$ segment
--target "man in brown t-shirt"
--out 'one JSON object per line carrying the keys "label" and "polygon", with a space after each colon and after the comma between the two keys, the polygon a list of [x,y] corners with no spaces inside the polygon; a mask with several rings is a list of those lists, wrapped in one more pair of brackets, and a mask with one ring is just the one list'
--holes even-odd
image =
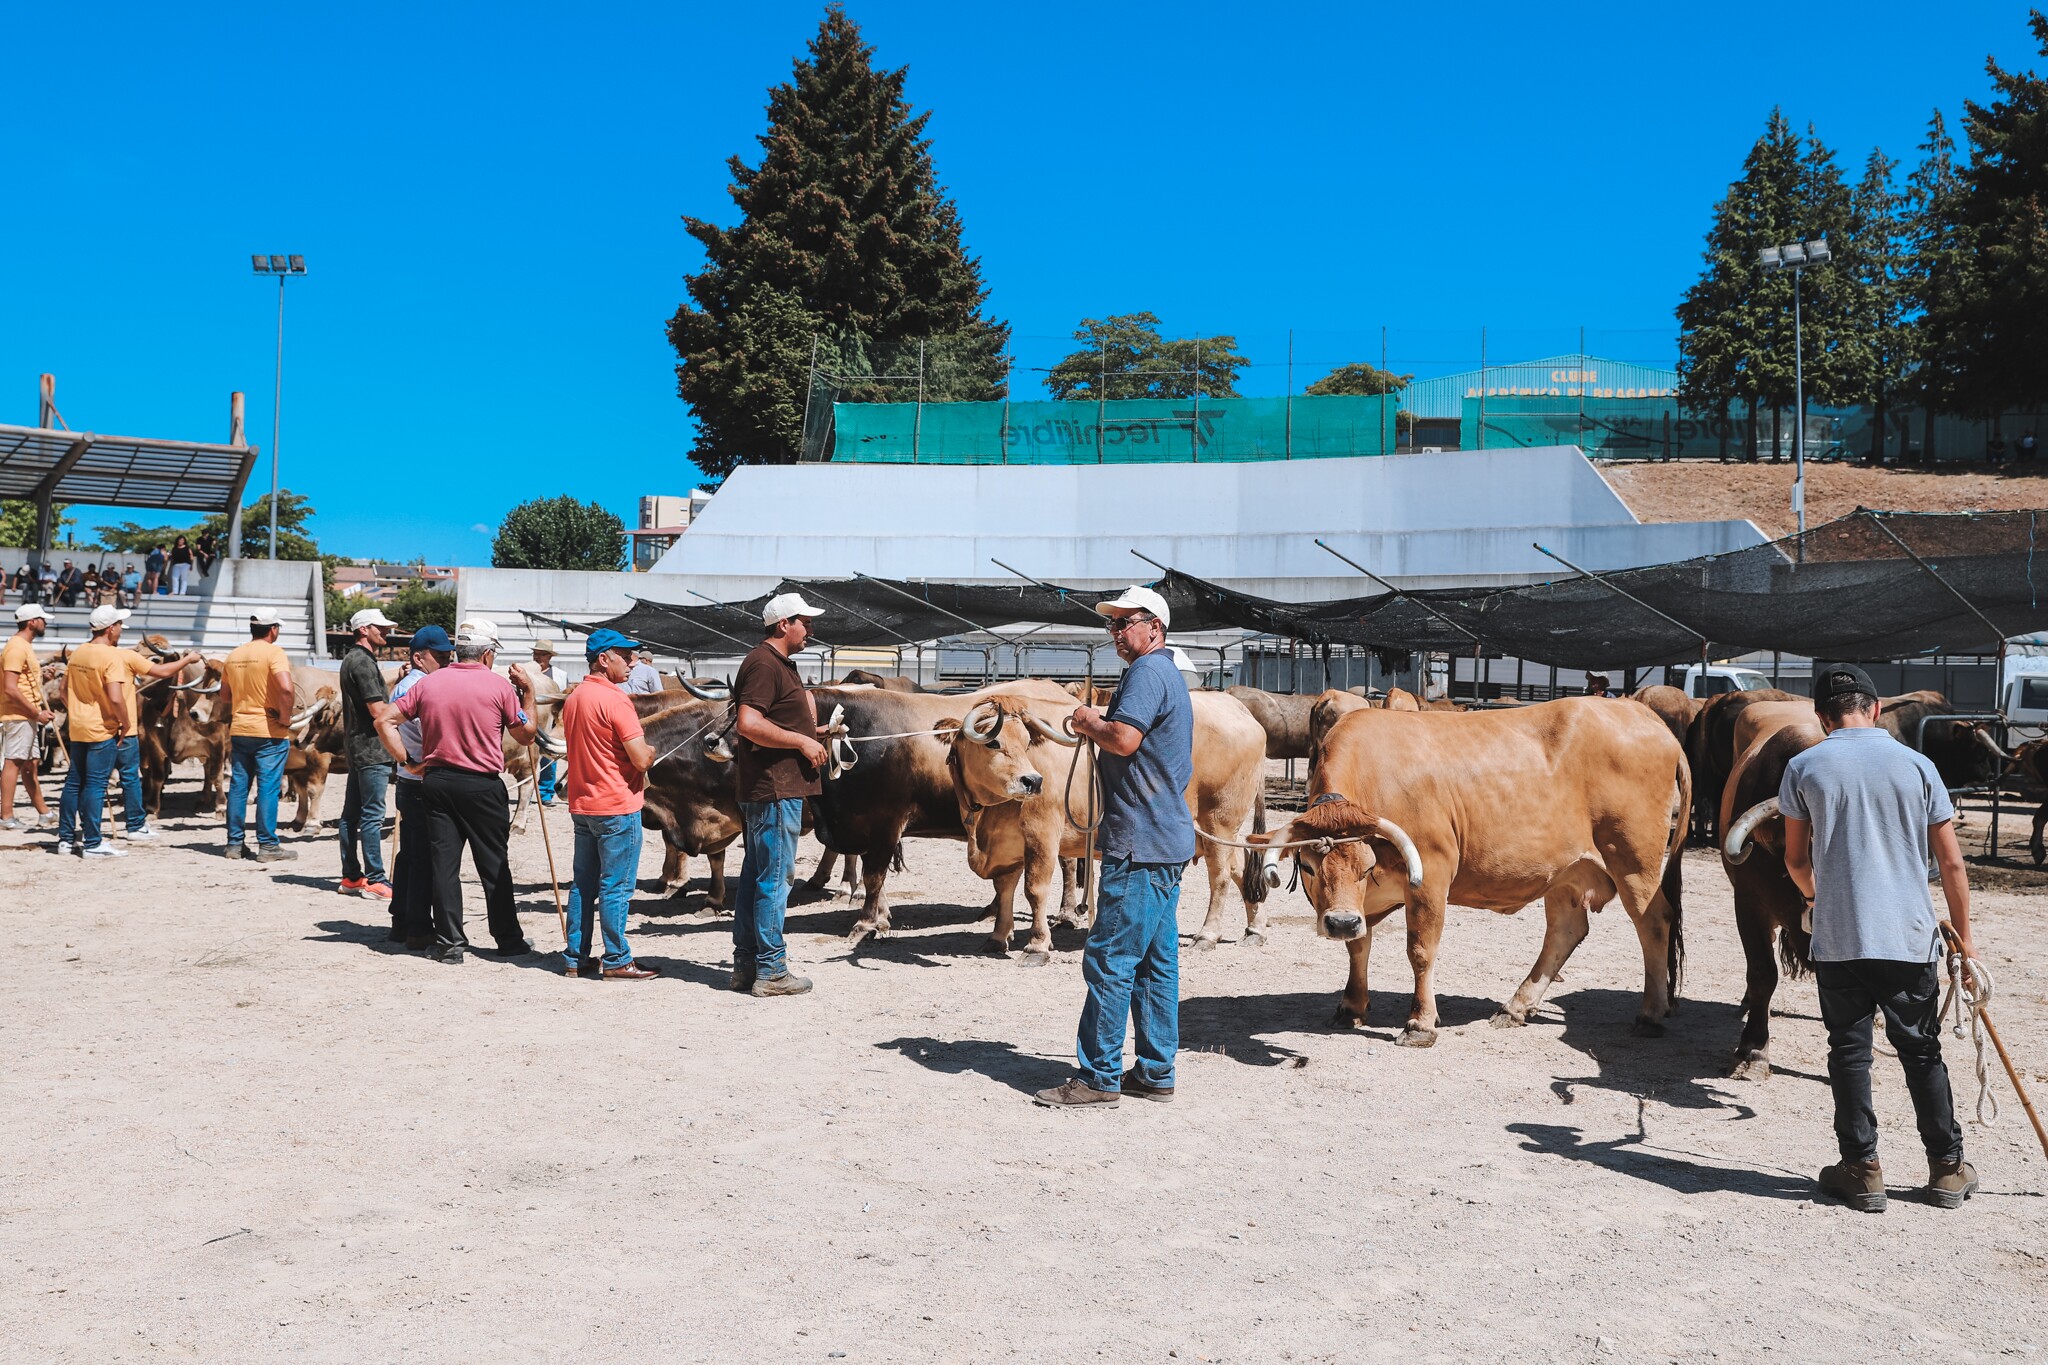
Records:
{"label": "man in brown t-shirt", "polygon": [[803,798],[820,793],[819,775],[826,763],[826,751],[819,739],[815,707],[791,658],[810,640],[809,621],[820,612],[794,592],[772,598],[763,609],[765,639],[743,659],[734,686],[739,742],[734,747],[736,791],[745,826],[745,852],[734,909],[734,955],[732,987],[760,997],[803,994],[811,989],[811,981],[788,972],[783,927],[801,820]]}

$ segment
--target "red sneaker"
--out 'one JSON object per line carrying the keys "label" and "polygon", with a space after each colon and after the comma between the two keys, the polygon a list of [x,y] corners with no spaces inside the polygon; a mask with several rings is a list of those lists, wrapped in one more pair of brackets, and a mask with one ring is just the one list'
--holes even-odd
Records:
{"label": "red sneaker", "polygon": [[367,885],[366,880],[361,878],[353,879],[343,877],[337,889],[340,894],[357,896],[364,895]]}
{"label": "red sneaker", "polygon": [[386,900],[391,900],[393,892],[390,886],[382,882],[366,882],[361,893],[368,896]]}

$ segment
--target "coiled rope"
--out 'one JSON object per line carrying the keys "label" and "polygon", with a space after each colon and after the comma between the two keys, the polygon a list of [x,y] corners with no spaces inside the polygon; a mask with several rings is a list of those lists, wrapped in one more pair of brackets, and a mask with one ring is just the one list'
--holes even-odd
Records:
{"label": "coiled rope", "polygon": [[1951,949],[1946,958],[1950,984],[1937,1016],[1938,1022],[1953,1019],[1949,1029],[1958,1040],[1964,1036],[1963,1019],[1967,1013],[1974,1050],[1974,1067],[1977,1090],[1975,1112],[1979,1122],[1989,1126],[1997,1122],[2000,1110],[1998,1101],[1990,1086],[1983,1010],[1993,997],[1993,979],[1982,963],[1974,957],[1966,960],[1959,950]]}

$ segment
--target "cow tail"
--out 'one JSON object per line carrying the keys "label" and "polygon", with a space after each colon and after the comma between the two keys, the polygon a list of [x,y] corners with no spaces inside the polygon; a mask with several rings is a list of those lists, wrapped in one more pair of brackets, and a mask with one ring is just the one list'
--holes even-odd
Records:
{"label": "cow tail", "polygon": [[1690,835],[1693,797],[1690,765],[1682,754],[1676,772],[1676,809],[1659,892],[1669,909],[1669,936],[1667,954],[1668,995],[1675,1004],[1680,992],[1684,960],[1682,889],[1682,868],[1683,854]]}
{"label": "cow tail", "polygon": [[890,862],[891,871],[900,873],[905,871],[903,843],[899,840],[894,846]]}
{"label": "cow tail", "polygon": [[[1240,872],[1240,885],[1243,898],[1248,906],[1262,903],[1267,895],[1261,857],[1247,850]],[[1267,829],[1267,817],[1263,778],[1252,817],[1252,833],[1265,833]]]}

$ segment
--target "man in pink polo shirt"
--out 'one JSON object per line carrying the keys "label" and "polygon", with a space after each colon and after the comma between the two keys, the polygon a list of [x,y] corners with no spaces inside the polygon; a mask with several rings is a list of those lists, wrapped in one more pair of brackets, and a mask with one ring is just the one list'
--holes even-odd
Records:
{"label": "man in pink polo shirt", "polygon": [[[436,962],[461,963],[470,945],[465,932],[459,875],[461,851],[466,843],[486,897],[488,924],[498,952],[509,957],[532,952],[517,918],[508,863],[510,804],[503,778],[503,737],[507,732],[522,746],[534,743],[536,731],[529,717],[532,684],[517,664],[508,669],[509,683],[491,671],[499,641],[492,623],[471,620],[455,638],[455,662],[421,680],[376,719],[377,732],[394,761],[421,775],[428,827]],[[422,724],[421,761],[409,764],[398,729],[414,718]]]}
{"label": "man in pink polo shirt", "polygon": [[[592,632],[585,646],[590,673],[569,694],[563,707],[562,728],[568,757],[565,790],[574,828],[574,883],[568,902],[565,974],[620,980],[648,980],[659,973],[635,961],[625,936],[625,925],[635,884],[643,838],[641,813],[646,772],[656,760],[630,696],[622,688],[633,668],[636,642],[609,628]],[[601,920],[604,943],[603,964],[583,959],[593,917]]]}

